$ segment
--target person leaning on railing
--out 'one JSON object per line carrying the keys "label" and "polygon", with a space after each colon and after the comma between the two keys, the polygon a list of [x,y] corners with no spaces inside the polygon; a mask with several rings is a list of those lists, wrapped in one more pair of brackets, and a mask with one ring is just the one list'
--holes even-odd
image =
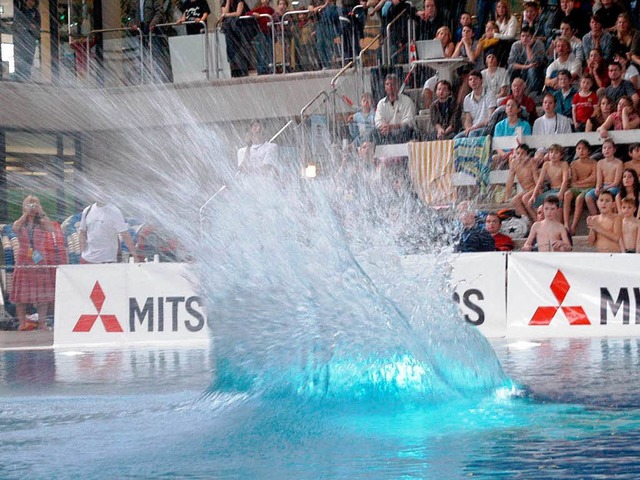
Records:
{"label": "person leaning on railing", "polygon": [[38,318],[37,326],[41,329],[45,329],[47,315],[53,303],[55,294],[55,265],[67,263],[67,254],[65,248],[64,238],[59,224],[50,220],[44,211],[37,197],[30,195],[23,200],[21,217],[13,223],[13,229],[18,238],[19,244],[15,270],[13,274],[10,301],[16,304],[16,311],[19,323],[18,330],[32,330],[36,328],[36,324],[27,320],[26,313],[26,308],[30,303],[36,307]]}
{"label": "person leaning on railing", "polygon": [[[187,0],[183,3],[182,3],[180,8],[182,15],[178,22],[180,24],[186,22],[206,22],[211,12],[206,0]],[[186,25],[186,30],[188,35],[200,34],[204,26],[198,23],[199,24],[190,24]]]}

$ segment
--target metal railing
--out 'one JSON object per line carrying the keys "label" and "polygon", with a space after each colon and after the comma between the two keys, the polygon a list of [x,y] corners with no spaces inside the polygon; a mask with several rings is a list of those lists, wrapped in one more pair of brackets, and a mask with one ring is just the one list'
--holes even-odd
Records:
{"label": "metal railing", "polygon": [[[409,13],[409,9],[405,9],[388,24],[386,28],[386,37],[384,40],[382,47],[382,56],[383,64],[392,64],[391,37],[391,27],[401,20],[405,15]],[[409,22],[413,22],[413,20],[409,18],[407,21]],[[409,26],[408,30],[411,31],[411,27]],[[384,55],[386,50],[386,56]]]}
{"label": "metal railing", "polygon": [[281,28],[282,56],[282,73],[285,74],[287,65],[286,57],[286,44],[285,37],[286,27],[289,23],[288,16],[291,17],[294,15],[305,14],[309,14],[311,10],[295,10],[287,12],[283,15],[282,15],[280,24]]}
{"label": "metal railing", "polygon": [[210,60],[209,51],[210,49],[208,32],[207,27],[207,23],[204,21],[187,21],[183,22],[177,22],[158,24],[155,27],[154,31],[149,31],[149,41],[148,45],[149,51],[149,62],[148,66],[150,73],[153,68],[153,49],[152,44],[153,36],[156,35],[155,29],[159,29],[183,25],[194,25],[198,24],[202,26],[201,32],[199,33],[203,38],[203,50],[204,48],[203,57],[203,68],[202,73],[205,73],[206,80],[210,80]]}
{"label": "metal railing", "polygon": [[115,33],[117,32],[137,34],[139,38],[139,43],[138,47],[139,55],[140,84],[144,83],[144,66],[143,57],[144,59],[143,50],[144,50],[143,43],[143,37],[142,33],[139,29],[127,27],[125,28],[116,28],[92,30],[86,38],[85,52],[86,56],[87,76],[90,77],[91,67],[91,38],[95,35],[101,35],[107,33]]}

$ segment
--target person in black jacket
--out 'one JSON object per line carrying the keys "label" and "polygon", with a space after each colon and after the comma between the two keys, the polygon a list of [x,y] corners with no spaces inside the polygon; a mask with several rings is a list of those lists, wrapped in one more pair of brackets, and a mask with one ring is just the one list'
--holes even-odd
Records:
{"label": "person in black jacket", "polygon": [[458,206],[458,216],[463,228],[458,242],[455,246],[454,251],[459,252],[478,252],[495,251],[495,243],[493,237],[488,231],[477,224],[475,211],[471,210],[468,202],[461,202]]}

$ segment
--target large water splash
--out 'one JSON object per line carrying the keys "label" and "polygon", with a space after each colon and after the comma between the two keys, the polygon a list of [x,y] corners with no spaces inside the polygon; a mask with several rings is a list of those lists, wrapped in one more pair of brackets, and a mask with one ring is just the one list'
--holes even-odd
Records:
{"label": "large water splash", "polygon": [[[273,396],[292,396],[343,399],[375,398],[417,401],[434,401],[492,391],[507,381],[486,339],[461,320],[447,284],[451,244],[455,228],[437,214],[423,207],[409,192],[351,158],[352,167],[338,176],[307,181],[297,178],[298,165],[284,165],[287,174],[278,179],[262,175],[235,176],[234,138],[222,137],[195,119],[168,90],[163,105],[148,106],[160,117],[171,115],[172,128],[145,128],[145,119],[152,123],[153,113],[143,118],[115,96],[94,91],[77,93],[87,115],[96,115],[103,130],[87,141],[85,164],[93,167],[84,197],[100,196],[114,201],[124,209],[158,225],[165,234],[178,237],[198,272],[199,289],[207,298],[216,367],[213,389],[252,392]],[[400,257],[408,253],[431,253],[435,266],[423,284],[404,273]],[[208,207],[203,225],[197,209],[224,183],[229,187]]]}

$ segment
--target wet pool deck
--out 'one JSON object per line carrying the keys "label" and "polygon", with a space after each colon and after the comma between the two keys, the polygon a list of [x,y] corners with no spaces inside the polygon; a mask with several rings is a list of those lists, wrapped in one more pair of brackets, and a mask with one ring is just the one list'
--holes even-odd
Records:
{"label": "wet pool deck", "polygon": [[0,331],[0,350],[25,349],[34,349],[51,348],[53,344],[53,331],[49,330],[35,330],[33,331]]}

